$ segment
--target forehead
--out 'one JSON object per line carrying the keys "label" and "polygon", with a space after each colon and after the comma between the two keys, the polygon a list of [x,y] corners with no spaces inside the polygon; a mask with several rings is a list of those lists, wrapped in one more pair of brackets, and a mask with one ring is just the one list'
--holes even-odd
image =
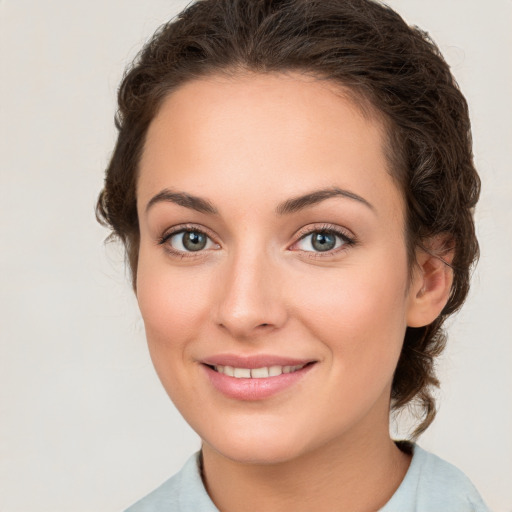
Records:
{"label": "forehead", "polygon": [[386,134],[384,124],[362,101],[355,101],[354,93],[328,81],[296,73],[282,74],[253,74],[234,76],[215,76],[186,83],[167,97],[149,128],[141,160],[138,188],[138,203],[144,203],[165,187],[182,188],[196,195],[216,195],[220,198],[240,196],[245,189],[248,203],[264,198],[269,203],[314,188],[340,186],[360,195],[389,209],[402,210],[401,197],[389,173],[385,149]]}

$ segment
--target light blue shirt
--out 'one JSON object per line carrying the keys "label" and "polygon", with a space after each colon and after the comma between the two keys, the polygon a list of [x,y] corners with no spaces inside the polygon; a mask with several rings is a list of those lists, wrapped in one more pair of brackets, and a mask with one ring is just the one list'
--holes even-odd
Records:
{"label": "light blue shirt", "polygon": [[[413,445],[413,455],[411,463],[402,483],[389,501],[379,512],[490,512],[472,483],[459,469],[438,457],[424,450],[417,445]],[[190,457],[181,471],[129,508],[125,512],[219,512],[208,495],[202,481],[199,466],[199,452]]]}

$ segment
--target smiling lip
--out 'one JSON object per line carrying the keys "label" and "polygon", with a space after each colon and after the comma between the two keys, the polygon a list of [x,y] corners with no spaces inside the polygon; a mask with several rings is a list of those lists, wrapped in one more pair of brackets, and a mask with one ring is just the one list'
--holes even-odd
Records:
{"label": "smiling lip", "polygon": [[[253,401],[268,398],[292,386],[307,375],[314,365],[315,361],[294,359],[278,356],[261,355],[251,356],[242,356],[226,354],[214,356],[201,361],[203,367],[213,387],[227,397],[239,400]],[[261,370],[265,376],[265,368],[270,370],[276,376],[261,377]],[[255,370],[259,378],[251,378],[249,370]],[[226,365],[230,369],[226,375],[225,370]],[[233,369],[240,370],[233,375]],[[284,372],[279,374],[279,366]]]}

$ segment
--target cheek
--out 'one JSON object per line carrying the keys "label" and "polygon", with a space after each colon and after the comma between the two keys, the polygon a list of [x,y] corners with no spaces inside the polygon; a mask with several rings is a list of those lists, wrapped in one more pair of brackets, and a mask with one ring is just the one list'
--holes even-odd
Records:
{"label": "cheek", "polygon": [[[175,270],[159,261],[154,264],[141,253],[137,282],[137,298],[144,322],[149,352],[156,372],[165,390],[178,409],[183,412],[193,410],[200,411],[205,406],[201,401],[201,393],[197,390],[193,381],[188,378],[187,371],[193,361],[192,354],[196,341],[205,337],[201,332],[209,312],[205,281],[196,271],[195,277],[184,269]],[[183,382],[187,382],[187,392],[184,392]]]}
{"label": "cheek", "polygon": [[297,289],[294,296],[302,298],[297,301],[297,314],[319,340],[323,340],[329,350],[333,355],[333,364],[345,372],[369,374],[376,371],[393,372],[401,350],[406,327],[406,272],[393,272],[391,268],[381,269],[375,266],[343,269],[324,281],[323,286],[311,284],[307,294]]}
{"label": "cheek", "polygon": [[148,344],[153,356],[156,351],[162,352],[182,350],[187,345],[187,341],[198,337],[199,332],[208,314],[208,288],[206,276],[202,276],[198,270],[191,267],[184,269],[174,269],[159,262],[153,262],[141,254],[139,265],[137,281],[137,298],[145,326]]}

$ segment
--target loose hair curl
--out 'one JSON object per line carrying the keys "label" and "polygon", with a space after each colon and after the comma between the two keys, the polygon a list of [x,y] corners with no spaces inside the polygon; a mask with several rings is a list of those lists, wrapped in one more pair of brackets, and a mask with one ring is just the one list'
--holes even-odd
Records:
{"label": "loose hair curl", "polygon": [[112,234],[124,243],[135,288],[139,243],[139,229],[136,205],[136,185],[139,162],[148,128],[165,98],[175,89],[186,82],[213,74],[254,72],[263,73],[297,71],[328,80],[350,90],[384,120],[387,131],[387,149],[390,172],[403,192],[406,205],[406,240],[410,268],[414,267],[416,247],[428,247],[428,239],[441,235],[453,251],[453,284],[448,302],[439,317],[432,324],[419,328],[407,328],[402,351],[394,376],[391,398],[393,411],[412,403],[420,406],[420,421],[412,435],[413,440],[431,424],[436,412],[432,389],[439,384],[435,374],[434,360],[444,349],[446,336],[442,328],[443,321],[463,304],[469,289],[470,273],[479,251],[473,220],[473,210],[480,192],[480,181],[473,164],[471,135],[467,104],[437,47],[425,32],[409,26],[392,9],[373,0],[198,0],[158,30],[142,50],[125,74],[118,93],[119,108],[116,117],[118,139],[106,173],[104,188],[99,196],[96,211],[98,220],[111,228]]}

